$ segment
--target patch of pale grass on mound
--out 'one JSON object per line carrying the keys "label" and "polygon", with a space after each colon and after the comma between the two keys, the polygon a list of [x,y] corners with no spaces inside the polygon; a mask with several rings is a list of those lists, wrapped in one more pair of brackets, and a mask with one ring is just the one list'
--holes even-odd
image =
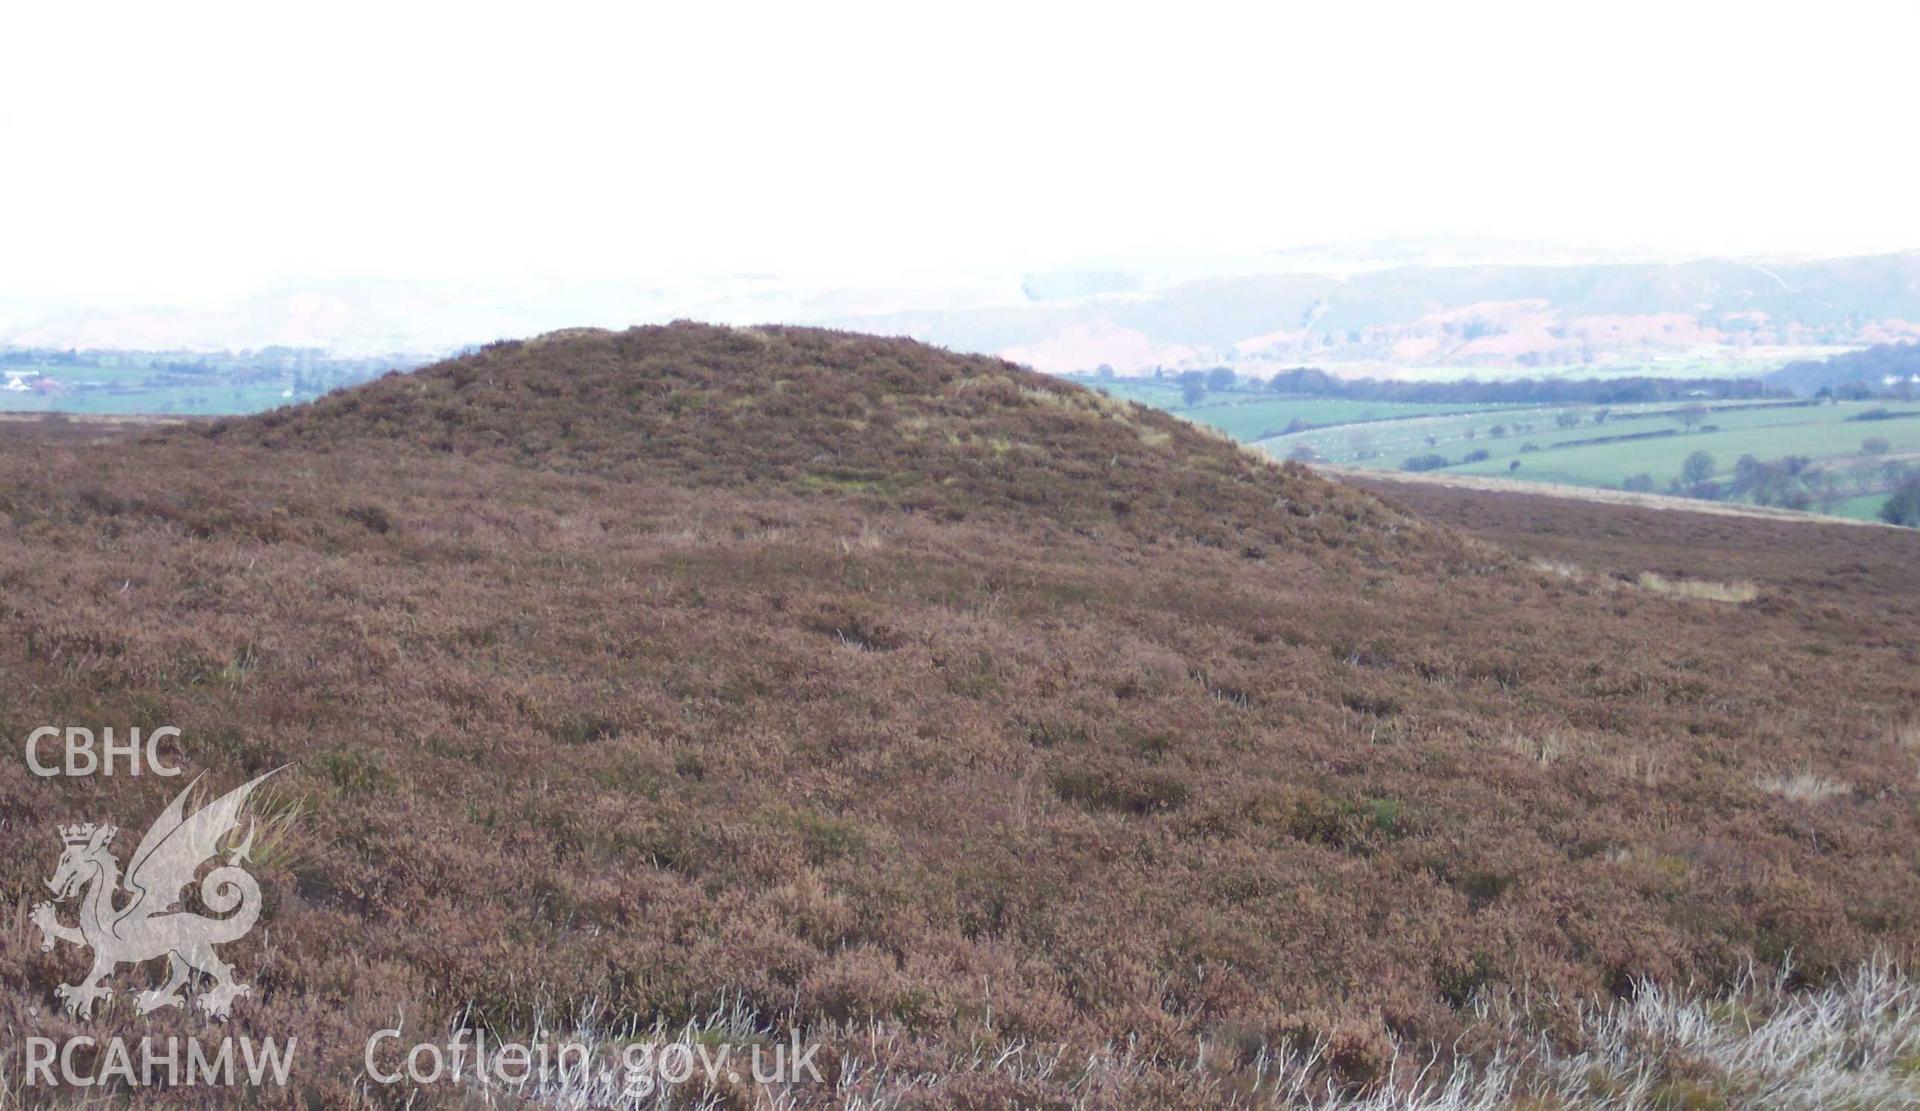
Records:
{"label": "patch of pale grass on mound", "polygon": [[1132,423],[1126,405],[1102,394],[1089,390],[1075,390],[1055,389],[1036,386],[1021,386],[1018,393],[1031,403],[1067,412],[1077,412]]}
{"label": "patch of pale grass on mound", "polygon": [[[1725,582],[1696,579],[1673,578],[1649,571],[1641,573],[1631,581],[1634,586],[1653,593],[1684,599],[1738,604],[1754,601],[1760,596],[1756,583],[1744,580]],[[1544,576],[1575,582],[1585,581],[1589,577],[1586,570],[1577,564],[1558,559],[1536,556],[1527,560],[1527,567]],[[1603,585],[1615,589],[1619,583],[1610,580]]]}
{"label": "patch of pale grass on mound", "polygon": [[1641,588],[1660,594],[1688,599],[1729,603],[1744,603],[1753,601],[1759,597],[1758,586],[1749,581],[1719,582],[1689,579],[1671,579],[1652,572],[1643,572],[1636,581]]}
{"label": "patch of pale grass on mound", "polygon": [[1810,768],[1804,768],[1792,774],[1759,777],[1755,782],[1760,789],[1795,801],[1818,801],[1831,797],[1848,793],[1852,789],[1850,784],[1825,778],[1812,772]]}
{"label": "patch of pale grass on mound", "polygon": [[838,544],[842,555],[852,555],[858,552],[872,552],[877,551],[885,546],[883,534],[870,523],[863,522],[857,532],[839,539]]}
{"label": "patch of pale grass on mound", "polygon": [[1543,767],[1551,766],[1555,761],[1568,754],[1572,748],[1570,740],[1558,731],[1551,731],[1537,738],[1522,733],[1510,733],[1504,736],[1500,742],[1503,747],[1537,763]]}
{"label": "patch of pale grass on mound", "polygon": [[1528,565],[1533,569],[1544,574],[1560,578],[1577,580],[1583,578],[1585,573],[1581,567],[1570,562],[1537,557],[1528,561]]}
{"label": "patch of pale grass on mound", "polygon": [[1616,757],[1612,763],[1615,772],[1625,779],[1653,789],[1662,783],[1661,762],[1656,754],[1639,752],[1625,752]]}

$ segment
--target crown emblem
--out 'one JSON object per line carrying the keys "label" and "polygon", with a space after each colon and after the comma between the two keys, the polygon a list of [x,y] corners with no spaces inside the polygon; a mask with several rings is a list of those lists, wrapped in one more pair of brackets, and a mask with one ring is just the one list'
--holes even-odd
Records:
{"label": "crown emblem", "polygon": [[[59,833],[65,843],[71,845],[83,845],[89,843],[99,828],[93,822],[59,826]],[[114,831],[111,827],[105,827],[107,832],[103,842],[110,841]]]}

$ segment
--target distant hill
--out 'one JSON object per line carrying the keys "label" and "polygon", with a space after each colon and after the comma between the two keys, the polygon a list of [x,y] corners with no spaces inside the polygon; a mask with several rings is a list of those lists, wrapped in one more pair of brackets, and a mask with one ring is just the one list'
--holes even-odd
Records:
{"label": "distant hill", "polygon": [[1142,293],[936,313],[903,313],[863,320],[862,326],[902,332],[948,346],[996,352],[1050,371],[1088,371],[1104,363],[1124,373],[1231,360],[1269,370],[1302,363],[1385,372],[1418,368],[1531,371],[1673,365],[1719,360],[1765,369],[1812,349],[1858,346],[1920,336],[1920,252],[1869,257],[1781,262],[1706,260],[1679,264],[1625,263],[1546,265],[1403,266],[1349,274],[1285,273],[1205,279]]}
{"label": "distant hill", "polygon": [[1795,361],[1767,375],[1765,381],[1769,384],[1805,396],[1826,389],[1839,390],[1855,387],[1861,392],[1876,393],[1888,392],[1912,394],[1920,391],[1920,343],[1909,342],[1896,344],[1879,344],[1862,351],[1848,353],[1825,359]]}

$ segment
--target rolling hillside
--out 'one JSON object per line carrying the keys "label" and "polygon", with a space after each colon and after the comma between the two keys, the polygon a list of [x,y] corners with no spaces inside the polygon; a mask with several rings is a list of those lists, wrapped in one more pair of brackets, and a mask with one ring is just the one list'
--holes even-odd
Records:
{"label": "rolling hillside", "polygon": [[[1920,930],[1920,602],[1902,582],[1920,537],[1887,532],[1901,559],[1844,559],[1809,587],[1804,564],[1755,568],[1752,601],[1729,603],[1638,585],[1638,571],[1693,581],[1725,572],[1675,564],[1650,532],[1619,531],[1578,575],[1255,453],[1182,421],[989,359],[851,333],[679,325],[514,341],[267,415],[112,439],[55,423],[0,438],[0,725],[10,744],[38,723],[179,725],[179,762],[223,788],[278,766],[271,845],[255,853],[264,925],[227,954],[256,986],[230,1028],[303,1040],[292,1105],[400,1104],[363,1077],[367,1034],[401,1019],[410,1032],[673,1029],[819,1041],[827,1081],[775,1093],[797,1105],[1235,1106],[1409,1090],[1421,1065],[1505,1092],[1754,1096],[1753,1082],[1654,1041],[1606,1066],[1552,1064],[1612,1044],[1584,1014],[1664,990],[1735,991],[1751,966],[1793,991],[1842,985],[1876,955],[1911,960]],[[91,1025],[56,1014],[53,989],[85,970],[73,948],[42,952],[25,923],[59,847],[55,824],[157,813],[177,787],[151,778],[31,781],[9,762],[0,807],[22,848],[0,860],[0,892],[21,909],[0,953],[0,1018],[11,1030],[191,1032],[195,1018],[134,1018],[124,995]],[[1909,1083],[1885,1061],[1835,1057],[1871,1093]],[[767,1097],[744,1083],[713,1095],[744,1107]],[[479,1097],[443,1085],[425,1103]]]}
{"label": "rolling hillside", "polygon": [[1459,377],[1468,374],[1597,373],[1619,368],[1683,375],[1756,372],[1811,355],[1920,336],[1920,253],[1795,261],[1704,259],[1680,263],[1406,265],[1339,273],[1294,272],[1221,276],[1123,293],[1047,299],[1023,305],[887,315],[854,321],[859,327],[902,332],[956,348],[991,351],[1054,372],[1090,371],[1104,363],[1127,375],[1163,367],[1208,367],[1232,358],[1242,369],[1262,371],[1304,364],[1403,376]]}

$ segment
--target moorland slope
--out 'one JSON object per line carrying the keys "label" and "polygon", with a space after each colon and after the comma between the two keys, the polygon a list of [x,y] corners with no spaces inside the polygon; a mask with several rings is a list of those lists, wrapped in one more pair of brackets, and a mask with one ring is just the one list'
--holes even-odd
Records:
{"label": "moorland slope", "polygon": [[[1433,1047],[1513,1051],[1516,1027],[1479,1021],[1477,1006],[1512,995],[1528,1030],[1578,1044],[1570,1000],[1635,994],[1646,984],[1728,984],[1753,960],[1811,983],[1846,974],[1877,951],[1909,957],[1920,927],[1915,758],[1920,652],[1909,616],[1772,585],[1734,605],[1559,573],[1172,420],[988,359],[838,332],[675,326],[508,343],[287,411],[113,443],[22,435],[0,442],[0,731],[16,742],[33,723],[180,726],[179,761],[223,788],[278,765],[272,842],[254,865],[267,901],[263,927],[225,954],[256,984],[234,1027],[310,1046],[293,1099],[356,1101],[365,1037],[401,1016],[411,1029],[702,1021],[719,1002],[822,1041],[834,1089],[796,1089],[802,1103],[920,1094],[939,1103],[1225,1104],[1270,1099],[1273,1053],[1318,1047],[1314,1088],[1377,1089]],[[52,1015],[52,990],[85,969],[70,946],[42,953],[25,923],[58,848],[55,823],[110,818],[137,829],[178,787],[152,778],[37,780],[7,762],[0,809],[26,839],[0,862],[0,887],[21,909],[0,958],[0,1018],[13,1029],[187,1031],[188,1019],[135,1020],[124,996],[90,1025]],[[1698,1066],[1676,1058],[1650,1067],[1691,1084]]]}

